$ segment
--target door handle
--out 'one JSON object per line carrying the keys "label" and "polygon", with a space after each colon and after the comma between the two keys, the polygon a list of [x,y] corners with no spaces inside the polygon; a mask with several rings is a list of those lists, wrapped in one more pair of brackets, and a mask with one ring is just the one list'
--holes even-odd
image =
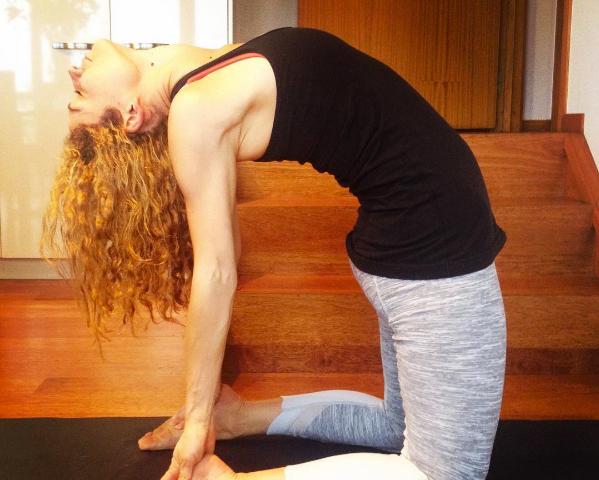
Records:
{"label": "door handle", "polygon": [[[65,50],[89,50],[93,47],[93,43],[69,42],[52,42],[52,49]],[[154,48],[159,46],[168,45],[163,43],[123,43],[120,45],[133,49],[138,50],[142,50]]]}
{"label": "door handle", "polygon": [[52,42],[52,49],[69,50],[90,50],[94,44],[88,43],[84,43],[64,42]]}

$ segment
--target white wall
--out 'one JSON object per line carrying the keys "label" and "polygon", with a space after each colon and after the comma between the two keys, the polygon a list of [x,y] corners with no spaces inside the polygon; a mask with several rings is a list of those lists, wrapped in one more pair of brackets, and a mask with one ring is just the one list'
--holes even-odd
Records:
{"label": "white wall", "polygon": [[570,52],[568,100],[567,109],[568,113],[585,113],[585,125],[584,132],[595,161],[599,166],[599,28],[599,0],[574,0],[573,4]]}
{"label": "white wall", "polygon": [[557,0],[529,0],[527,15],[527,30],[524,77],[524,101],[523,120],[546,120],[551,118],[555,33]]}
{"label": "white wall", "polygon": [[291,26],[297,26],[297,0],[233,0],[233,43],[245,42],[259,35],[271,30],[282,27]]}

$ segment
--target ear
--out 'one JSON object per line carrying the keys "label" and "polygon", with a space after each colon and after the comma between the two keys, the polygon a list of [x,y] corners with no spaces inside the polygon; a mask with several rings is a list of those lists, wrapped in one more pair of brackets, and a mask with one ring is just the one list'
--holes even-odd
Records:
{"label": "ear", "polygon": [[125,125],[125,130],[129,133],[134,133],[139,131],[143,125],[144,121],[145,113],[144,109],[141,105],[138,98],[134,97],[128,104],[123,116],[124,121]]}

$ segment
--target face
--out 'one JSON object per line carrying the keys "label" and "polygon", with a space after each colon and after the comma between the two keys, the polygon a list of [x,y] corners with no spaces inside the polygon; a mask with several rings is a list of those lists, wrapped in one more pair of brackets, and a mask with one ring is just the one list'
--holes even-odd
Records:
{"label": "face", "polygon": [[71,66],[69,72],[75,92],[75,97],[69,104],[69,126],[71,130],[78,125],[97,123],[107,107],[113,107],[122,112],[126,109],[129,100],[139,80],[139,73],[131,57],[131,50],[107,40],[99,40],[94,45],[91,51],[85,57],[80,67]]}

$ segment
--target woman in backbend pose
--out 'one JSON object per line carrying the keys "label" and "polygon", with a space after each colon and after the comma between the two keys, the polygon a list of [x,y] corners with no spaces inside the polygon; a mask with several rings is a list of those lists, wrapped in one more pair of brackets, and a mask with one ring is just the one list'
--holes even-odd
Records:
{"label": "woman in backbend pose", "polygon": [[[505,242],[505,234],[496,224],[478,164],[464,141],[403,79],[386,66],[324,31],[289,28],[272,31],[244,44],[209,50],[179,44],[137,52],[107,41],[98,41],[80,67],[69,70],[77,95],[70,104],[70,129],[45,222],[45,240],[50,243],[59,226],[73,275],[83,295],[90,324],[100,337],[118,311],[120,323],[134,325],[139,303],[169,320],[173,311],[187,307],[185,340],[187,367],[185,406],[167,422],[140,440],[140,449],[174,448],[172,463],[162,480],[213,478],[302,479],[484,479],[487,472],[501,405],[505,359],[505,316],[494,261]],[[345,240],[352,270],[379,318],[385,386],[384,400],[353,391],[326,391],[249,403],[220,382],[220,372],[236,287],[240,242],[235,199],[237,161],[308,161],[317,171],[330,173],[360,201],[358,221]],[[375,447],[389,453],[360,453],[338,456],[270,471],[236,475],[213,454],[214,440],[256,433],[278,434]]]}

